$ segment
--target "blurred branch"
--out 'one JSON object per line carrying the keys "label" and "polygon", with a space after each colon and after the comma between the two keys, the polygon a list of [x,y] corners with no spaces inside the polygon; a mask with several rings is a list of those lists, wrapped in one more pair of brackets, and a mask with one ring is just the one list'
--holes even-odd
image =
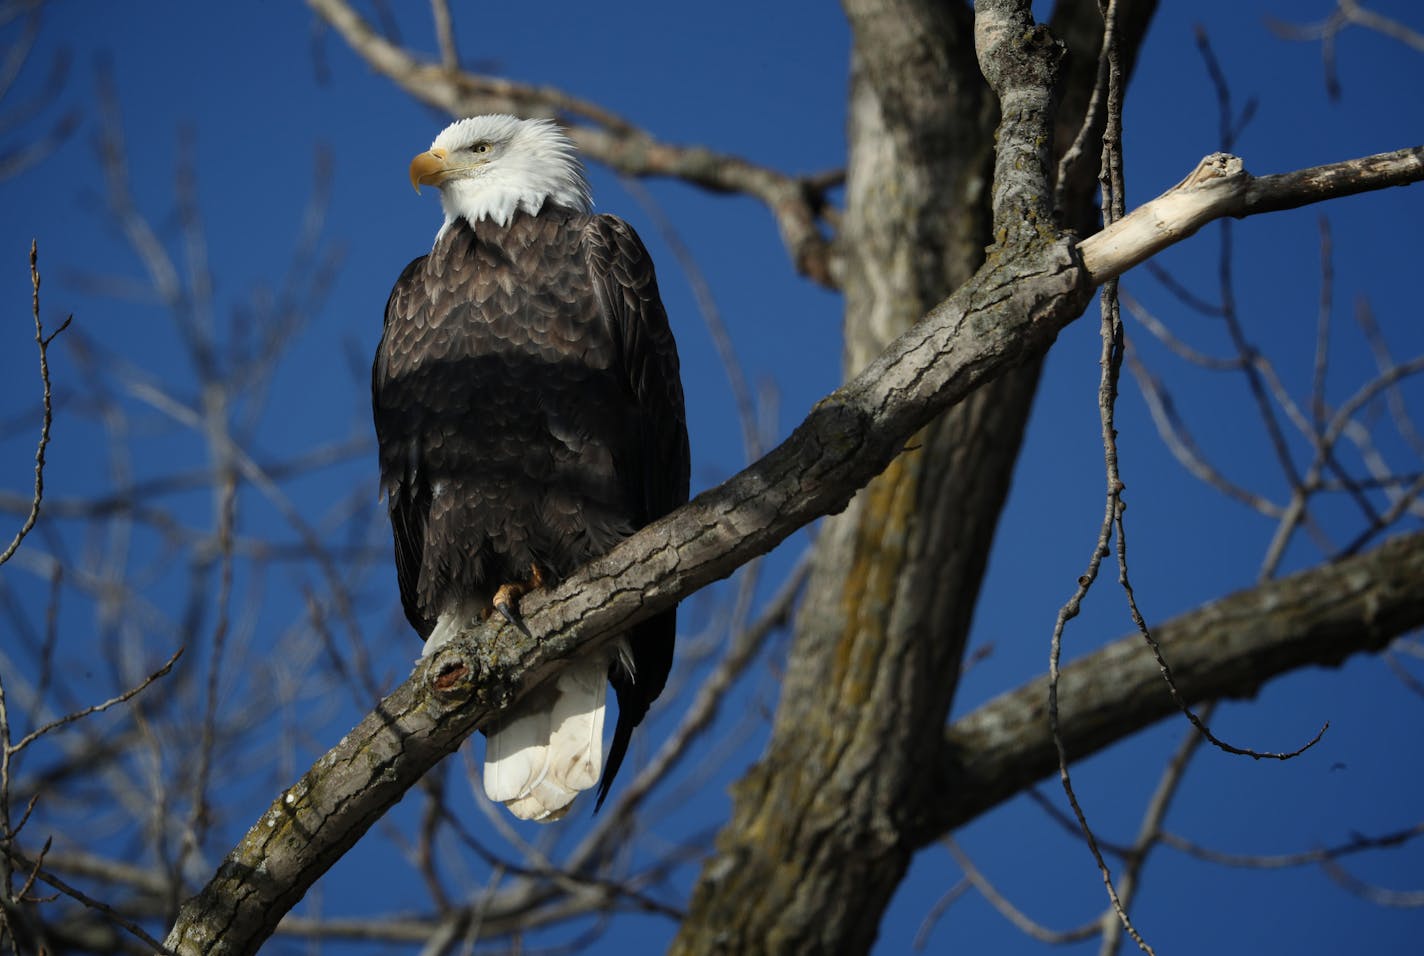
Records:
{"label": "blurred branch", "polygon": [[1415,909],[1424,908],[1424,890],[1406,891],[1389,890],[1369,883],[1351,874],[1333,859],[1326,859],[1321,863],[1322,868],[1332,880],[1353,894],[1373,904],[1390,907]]}
{"label": "blurred branch", "polygon": [[568,134],[583,154],[629,176],[669,176],[713,191],[739,193],[760,200],[774,217],[798,271],[822,285],[838,287],[838,266],[831,242],[822,231],[827,190],[840,182],[840,176],[792,177],[737,157],[700,147],[668,144],[598,105],[549,87],[538,87],[452,68],[453,42],[440,63],[423,60],[380,34],[344,0],[307,0],[312,9],[327,22],[368,65],[389,78],[418,101],[442,110],[453,118],[491,112],[505,112],[528,116],[580,117],[584,122],[569,126]]}
{"label": "blurred branch", "polygon": [[1338,35],[1351,26],[1359,26],[1395,40],[1420,52],[1424,52],[1424,34],[1402,23],[1365,8],[1358,0],[1337,0],[1337,9],[1324,20],[1309,24],[1290,23],[1270,16],[1266,17],[1266,25],[1282,39],[1297,41],[1320,41],[1324,67],[1327,93],[1333,99],[1339,99],[1341,91],[1335,56],[1335,47]]}
{"label": "blurred branch", "polygon": [[36,878],[86,907],[96,911],[108,920],[141,941],[154,952],[166,956],[172,952],[151,936],[138,924],[113,907],[88,895],[40,866],[40,860],[32,861],[15,851],[10,849],[9,856],[22,866],[32,869]]}
{"label": "blurred branch", "polygon": [[1040,942],[1055,945],[1061,945],[1078,942],[1092,938],[1103,931],[1102,921],[1096,919],[1084,925],[1065,931],[1051,930],[1027,916],[995,887],[951,837],[947,836],[940,841],[950,853],[970,884],[1006,919],[1022,932]]}
{"label": "blurred branch", "polygon": [[[0,134],[24,127],[53,105],[61,95],[68,75],[68,59],[63,53],[57,54],[42,89],[27,101],[16,105],[6,103],[16,81],[27,64],[42,23],[43,0],[12,0],[0,5],[0,28],[14,20],[24,18],[21,34],[4,51],[0,66],[0,103],[7,107],[0,115]],[[78,125],[78,111],[70,110],[61,115],[47,132],[22,145],[0,149],[0,181],[14,177],[39,163],[61,145]]]}
{"label": "blurred branch", "polygon": [[755,623],[734,633],[721,660],[711,674],[701,682],[679,725],[665,740],[655,755],[623,791],[618,801],[574,852],[569,855],[569,865],[576,869],[585,867],[592,860],[608,854],[632,822],[638,808],[652,791],[690,751],[692,742],[711,727],[734,682],[762,648],[771,632],[789,623],[796,598],[800,594],[810,567],[810,556],[808,551],[802,556]]}
{"label": "blurred branch", "polygon": [[12,754],[17,754],[42,736],[90,715],[102,712],[114,706],[127,702],[135,697],[156,681],[166,676],[185,650],[180,646],[163,665],[135,686],[118,695],[98,704],[87,707],[50,722],[35,730],[8,748]]}
{"label": "blurred branch", "polygon": [[1318,864],[1373,850],[1395,848],[1406,844],[1424,835],[1424,822],[1411,827],[1377,836],[1356,834],[1344,842],[1304,852],[1274,855],[1231,853],[1210,849],[1173,833],[1163,832],[1160,840],[1166,845],[1197,859],[1225,866],[1244,868],[1267,869],[1287,868]]}
{"label": "blurred branch", "polygon": [[1139,360],[1135,351],[1129,346],[1126,355],[1128,366],[1140,389],[1159,435],[1179,464],[1195,477],[1224,495],[1268,517],[1278,518],[1285,513],[1283,507],[1227,479],[1204,455],[1178,413],[1174,402],[1164,384]]}

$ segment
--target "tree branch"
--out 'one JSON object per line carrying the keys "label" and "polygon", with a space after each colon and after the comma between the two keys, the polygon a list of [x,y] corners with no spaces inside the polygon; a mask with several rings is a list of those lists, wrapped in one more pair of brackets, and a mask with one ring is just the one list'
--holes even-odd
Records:
{"label": "tree branch", "polygon": [[[1394,538],[1372,551],[1242,591],[1160,625],[1156,632],[1164,655],[1171,663],[1178,690],[1187,702],[1251,698],[1272,678],[1308,666],[1338,666],[1351,654],[1381,650],[1395,638],[1424,624],[1424,531]],[[919,842],[927,845],[1054,772],[1058,763],[1046,720],[1047,678],[1043,677],[999,697],[950,725],[944,743],[944,762],[936,790],[946,796]],[[1151,653],[1136,634],[1119,640],[1063,669],[1059,683],[1064,747],[1076,761],[1177,712]],[[1305,716],[1314,723],[1332,716],[1327,712]]]}
{"label": "tree branch", "polygon": [[820,284],[838,288],[838,268],[829,241],[820,229],[825,190],[840,179],[823,175],[792,177],[737,156],[695,146],[681,146],[662,142],[625,119],[600,106],[551,87],[529,85],[454,69],[449,62],[423,61],[379,34],[344,0],[306,0],[313,10],[322,17],[371,68],[386,76],[415,99],[458,118],[488,112],[508,112],[526,116],[580,116],[589,122],[568,125],[567,133],[584,155],[629,176],[661,176],[675,178],[714,191],[744,194],[762,201],[774,217],[783,241],[798,271]]}
{"label": "tree branch", "polygon": [[853,380],[822,401],[789,439],[754,465],[626,541],[551,592],[527,596],[521,610],[537,641],[488,623],[472,631],[419,665],[413,675],[276,802],[233,851],[203,893],[185,904],[167,945],[181,952],[251,953],[308,887],[432,766],[519,696],[557,671],[560,662],[603,641],[770,549],[815,517],[834,512],[902,450],[905,440],[935,415],[1014,365],[1047,348],[1059,330],[1080,313],[1090,293],[1066,239],[988,267]]}
{"label": "tree branch", "polygon": [[1415,183],[1424,179],[1424,145],[1281,174],[1256,177],[1246,172],[1242,159],[1221,152],[1207,156],[1182,182],[1081,243],[1079,250],[1095,284],[1101,284],[1189,236],[1213,220],[1229,216],[1237,218],[1294,208],[1362,192]]}
{"label": "tree branch", "polygon": [[[858,376],[821,401],[788,440],[751,466],[587,565],[555,590],[526,597],[521,610],[537,641],[487,622],[419,665],[411,677],[272,805],[227,858],[207,888],[184,905],[166,945],[182,953],[252,953],[319,876],[429,769],[474,731],[558,669],[560,662],[597,645],[770,549],[812,519],[841,510],[854,492],[886,467],[919,428],[987,383],[1048,348],[1060,330],[1082,313],[1092,293],[1090,279],[1069,239],[1034,241],[1018,234],[1010,254],[997,248],[974,278],[893,343]],[[1191,234],[1166,222],[1161,230],[1136,230],[1117,243],[1123,260],[1141,261],[1147,254]],[[1173,661],[1183,693],[1200,700],[1193,664]],[[1069,748],[1083,746],[1071,727],[1071,703],[1064,731]],[[1249,647],[1234,646],[1226,635],[1227,647],[1250,661]],[[1355,193],[1353,179],[1332,187]],[[1074,696],[1068,669],[1064,695]],[[1327,185],[1316,198],[1335,195]],[[1200,216],[1201,201],[1187,204]]]}

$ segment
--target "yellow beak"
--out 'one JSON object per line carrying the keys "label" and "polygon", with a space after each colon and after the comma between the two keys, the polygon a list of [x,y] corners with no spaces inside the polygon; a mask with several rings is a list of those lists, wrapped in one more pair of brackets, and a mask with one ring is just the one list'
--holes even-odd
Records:
{"label": "yellow beak", "polygon": [[418,195],[421,185],[440,185],[450,172],[446,164],[448,152],[442,148],[435,148],[419,154],[412,161],[409,168],[410,181]]}

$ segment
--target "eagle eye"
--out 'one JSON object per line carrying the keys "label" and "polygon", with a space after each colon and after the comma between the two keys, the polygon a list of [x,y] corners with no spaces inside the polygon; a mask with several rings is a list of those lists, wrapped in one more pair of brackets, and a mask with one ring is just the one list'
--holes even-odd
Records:
{"label": "eagle eye", "polygon": [[477,154],[487,153],[491,146],[486,142],[479,142],[471,147],[471,151]]}

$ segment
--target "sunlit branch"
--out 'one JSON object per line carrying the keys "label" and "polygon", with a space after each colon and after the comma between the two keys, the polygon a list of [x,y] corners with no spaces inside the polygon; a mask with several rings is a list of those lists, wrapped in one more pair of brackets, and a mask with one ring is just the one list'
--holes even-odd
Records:
{"label": "sunlit branch", "polygon": [[1120,274],[1191,235],[1207,223],[1227,216],[1238,218],[1297,207],[1363,192],[1424,181],[1424,146],[1417,146],[1282,174],[1256,177],[1246,171],[1242,159],[1219,152],[1206,157],[1183,181],[1079,245],[1084,264],[1096,284]]}

